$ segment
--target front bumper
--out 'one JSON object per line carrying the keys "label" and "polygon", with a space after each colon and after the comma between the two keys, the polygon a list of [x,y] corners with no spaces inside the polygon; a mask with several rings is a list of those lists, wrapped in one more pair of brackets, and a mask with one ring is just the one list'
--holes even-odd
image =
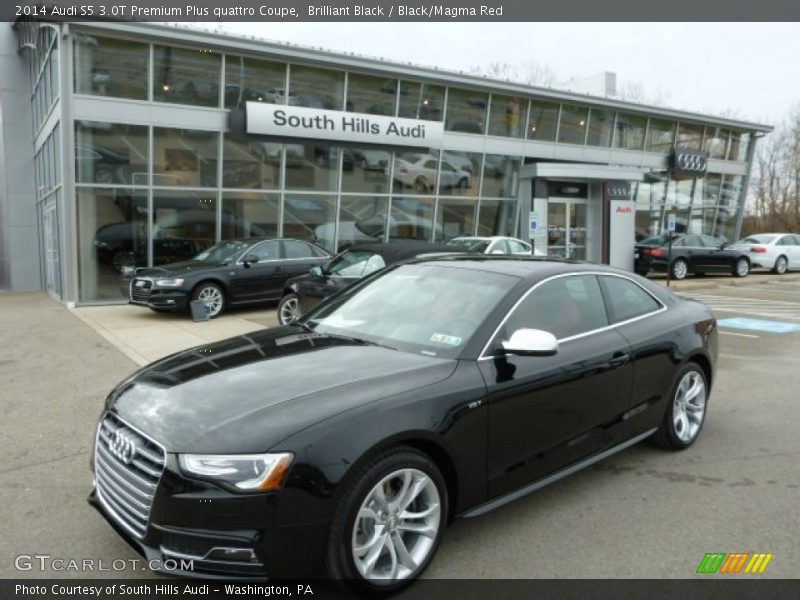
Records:
{"label": "front bumper", "polygon": [[[258,494],[235,494],[210,482],[188,479],[180,471],[176,454],[168,454],[165,467],[156,488],[144,533],[140,536],[132,532],[96,484],[87,500],[131,547],[147,561],[148,568],[159,573],[182,577],[245,580],[254,580],[320,577],[322,573],[322,559],[327,537],[327,521],[305,522],[296,520],[299,499],[293,490]],[[287,505],[292,516],[286,519]]]}
{"label": "front bumper", "polygon": [[173,311],[178,312],[187,310],[191,296],[192,291],[172,288],[159,288],[152,286],[144,290],[139,290],[134,287],[133,281],[128,284],[128,296],[130,304],[145,306],[156,310],[165,311]]}

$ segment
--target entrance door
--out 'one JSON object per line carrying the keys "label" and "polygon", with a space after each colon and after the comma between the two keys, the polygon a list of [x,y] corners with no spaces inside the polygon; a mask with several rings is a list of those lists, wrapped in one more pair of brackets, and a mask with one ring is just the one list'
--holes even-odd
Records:
{"label": "entrance door", "polygon": [[53,296],[60,297],[60,257],[58,241],[58,229],[57,206],[55,202],[50,202],[44,206],[42,215],[43,219],[43,227],[45,287]]}
{"label": "entrance door", "polygon": [[585,202],[556,199],[551,198],[548,202],[548,255],[579,260],[586,260],[586,244],[587,206]]}

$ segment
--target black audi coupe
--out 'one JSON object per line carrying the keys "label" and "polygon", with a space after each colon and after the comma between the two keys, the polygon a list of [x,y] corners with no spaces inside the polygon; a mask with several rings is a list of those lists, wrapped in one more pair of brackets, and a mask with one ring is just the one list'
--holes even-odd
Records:
{"label": "black audi coupe", "polygon": [[133,374],[109,394],[97,430],[92,463],[95,485],[88,499],[120,534],[149,559],[192,559],[193,569],[177,575],[231,577],[331,577],[360,592],[389,594],[407,585],[428,566],[450,520],[482,515],[646,439],[669,450],[691,447],[704,425],[718,351],[716,320],[706,305],[686,299],[629,272],[597,265],[516,258],[464,256],[410,261],[379,271],[329,298],[292,325],[268,329],[174,354]]}
{"label": "black audi coupe", "polygon": [[223,241],[201,252],[189,260],[166,264],[157,267],[136,269],[135,274],[127,283],[130,303],[146,306],[157,312],[187,311],[192,300],[202,301],[210,318],[218,316],[226,307],[279,300],[287,280],[331,259],[324,249],[305,241],[290,239],[249,238]]}

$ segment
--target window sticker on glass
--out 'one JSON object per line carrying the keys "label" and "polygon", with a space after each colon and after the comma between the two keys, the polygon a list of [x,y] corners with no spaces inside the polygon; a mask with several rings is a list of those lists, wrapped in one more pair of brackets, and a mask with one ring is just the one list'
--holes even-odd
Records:
{"label": "window sticker on glass", "polygon": [[430,342],[438,343],[450,346],[456,346],[460,345],[462,341],[461,337],[447,335],[438,333],[434,333],[430,338]]}

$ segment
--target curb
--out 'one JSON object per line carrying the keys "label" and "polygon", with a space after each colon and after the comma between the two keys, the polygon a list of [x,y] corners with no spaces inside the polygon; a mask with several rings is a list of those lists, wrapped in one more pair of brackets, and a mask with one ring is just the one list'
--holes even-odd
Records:
{"label": "curb", "polygon": [[[755,277],[751,274],[744,278],[729,277],[723,278],[704,278],[679,281],[671,281],[669,289],[678,292],[696,289],[713,288],[722,286],[731,287],[743,287],[765,283],[788,282],[800,282],[800,274],[796,273],[795,274],[759,276],[757,273]],[[650,281],[666,287],[666,278],[649,278]]]}

